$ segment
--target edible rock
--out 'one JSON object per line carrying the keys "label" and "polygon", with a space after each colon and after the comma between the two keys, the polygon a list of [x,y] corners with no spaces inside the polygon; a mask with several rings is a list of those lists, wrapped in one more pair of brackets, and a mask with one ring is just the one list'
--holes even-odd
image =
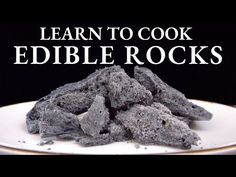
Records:
{"label": "edible rock", "polygon": [[88,110],[87,115],[86,113],[80,121],[80,124],[82,129],[85,134],[93,136],[98,136],[100,133],[105,127],[109,121],[109,114],[108,110],[105,106],[105,98],[97,95],[94,100],[93,104],[91,106]]}
{"label": "edible rock", "polygon": [[136,80],[129,77],[126,73],[122,72],[115,72],[110,75],[110,77],[108,86],[109,90],[109,98],[111,103],[111,107],[115,108],[119,108],[133,104],[137,103],[150,104],[152,101],[152,96],[151,92],[147,90],[144,86],[140,85]]}
{"label": "edible rock", "polygon": [[188,149],[193,145],[197,145],[197,141],[201,139],[183,122],[177,119],[172,117],[170,114],[166,113],[162,110],[154,108],[149,106],[139,105],[135,105],[126,111],[122,111],[118,113],[116,118],[121,121],[121,122],[126,128],[130,130],[133,135],[133,138],[142,144],[166,145],[183,148]]}
{"label": "edible rock", "polygon": [[26,123],[28,132],[34,134],[39,134],[44,141],[60,139],[67,140],[74,140],[80,145],[85,147],[90,146],[102,145],[120,141],[133,140],[141,144],[149,145],[149,144],[173,146],[188,149],[195,145],[200,138],[188,126],[191,121],[196,120],[208,120],[213,116],[208,111],[188,101],[186,97],[180,92],[164,83],[159,77],[146,68],[139,67],[135,67],[134,74],[135,78],[129,77],[120,66],[113,66],[98,70],[91,74],[86,78],[78,82],[67,84],[58,88],[39,100],[26,116]]}
{"label": "edible rock", "polygon": [[212,114],[207,111],[203,108],[197,105],[190,102],[185,96],[185,95],[165,83],[155,74],[150,70],[146,68],[136,66],[134,70],[134,76],[137,81],[144,86],[149,90],[151,91],[153,95],[153,99],[155,102],[159,102],[161,103],[170,109],[172,113],[178,116],[186,117],[190,119],[191,120],[208,120],[212,118]]}

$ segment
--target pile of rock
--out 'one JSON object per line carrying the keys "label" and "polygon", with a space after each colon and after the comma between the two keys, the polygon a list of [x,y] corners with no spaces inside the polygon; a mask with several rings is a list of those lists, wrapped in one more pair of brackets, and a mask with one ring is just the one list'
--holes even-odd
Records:
{"label": "pile of rock", "polygon": [[191,121],[200,120],[209,120],[213,116],[203,108],[188,101],[184,95],[164,82],[150,70],[146,68],[136,66],[134,70],[134,78],[129,77],[120,66],[113,66],[98,70],[90,75],[85,79],[75,83],[70,83],[58,88],[39,100],[27,115],[26,123],[29,133],[39,133],[42,139],[75,139],[80,145],[87,146],[102,145],[118,141],[133,140],[142,144],[147,144],[166,145],[183,148],[191,148],[191,145],[195,145],[200,138],[188,126]]}

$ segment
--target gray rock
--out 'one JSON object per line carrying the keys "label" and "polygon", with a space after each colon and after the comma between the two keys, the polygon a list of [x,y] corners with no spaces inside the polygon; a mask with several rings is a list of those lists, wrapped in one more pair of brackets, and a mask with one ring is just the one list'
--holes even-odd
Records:
{"label": "gray rock", "polygon": [[169,109],[167,107],[160,103],[155,102],[150,106],[153,107],[159,110],[164,112],[164,113],[168,114],[177,119],[184,122],[188,125],[190,124],[191,120],[185,117],[177,116],[173,115]]}
{"label": "gray rock", "polygon": [[[116,72],[126,72],[119,66],[112,66],[110,67],[106,67],[102,69],[97,70],[93,73],[88,76],[84,79],[80,81],[74,83],[70,83],[60,87],[50,93],[47,97],[48,98],[58,97],[64,95],[68,93],[79,92],[92,92],[90,91],[98,92],[98,89],[103,87],[105,86],[106,87],[108,83],[109,79],[111,73]],[[94,97],[98,94],[97,92]]]}
{"label": "gray rock", "polygon": [[39,120],[37,119],[34,120],[30,119],[26,119],[26,125],[28,132],[34,134],[38,134],[39,132]]}
{"label": "gray rock", "polygon": [[88,92],[87,93],[81,92],[77,92],[73,93],[68,93],[64,95],[60,96],[55,100],[55,104],[60,107],[71,113],[75,114],[79,114],[88,110],[88,109],[91,105],[94,99],[94,93]]}
{"label": "gray rock", "polygon": [[55,144],[54,143],[54,141],[50,140],[46,140],[48,141],[43,141],[36,145],[40,146],[49,145]]}
{"label": "gray rock", "polygon": [[111,73],[116,72],[123,72],[125,71],[119,67],[121,66],[114,66],[98,70],[90,75],[86,78],[78,82],[67,84],[61,87],[60,87],[53,91],[48,95],[44,97],[39,100],[28,114],[27,113],[26,123],[29,133],[39,133],[39,122],[42,117],[42,112],[49,107],[57,107],[64,111],[70,113],[79,114],[88,110],[92,103],[96,95],[101,95],[107,98],[107,87],[109,79]]}
{"label": "gray rock", "polygon": [[98,70],[90,75],[85,79],[78,82],[67,84],[58,88],[39,100],[27,115],[26,122],[27,128],[30,133],[39,133],[43,140],[64,139],[73,139],[83,146],[89,146],[102,145],[119,141],[134,140],[142,144],[150,144],[167,145],[184,148],[190,148],[200,139],[194,132],[190,130],[187,124],[192,120],[206,120],[210,119],[212,115],[202,108],[189,102],[182,93],[169,86],[149,70],[145,68],[135,67],[135,71],[134,75],[137,80],[129,77],[121,67],[117,66],[114,66]]}
{"label": "gray rock", "polygon": [[117,142],[118,141],[124,141],[128,140],[132,138],[132,134],[128,131],[125,128],[121,123],[115,123],[114,121],[109,124],[107,129],[110,137],[112,138],[112,140]]}
{"label": "gray rock", "polygon": [[97,95],[94,100],[94,101],[91,106],[88,110],[88,112],[84,115],[80,121],[81,128],[85,134],[93,136],[98,136],[108,123],[109,121],[109,114],[108,110],[105,106],[105,98],[101,96]]}
{"label": "gray rock", "polygon": [[42,114],[42,117],[40,121],[39,122],[39,133],[42,139],[56,139],[60,136],[62,135],[66,135],[73,134],[82,135],[83,133],[80,127],[79,121],[76,115],[72,114],[73,113],[68,113],[59,109],[55,107],[48,107],[47,110],[46,108]]}
{"label": "gray rock", "polygon": [[42,114],[46,109],[47,106],[51,104],[49,102],[48,100],[44,101],[41,100],[43,99],[39,100],[31,110],[31,111],[28,112],[26,117],[26,121],[27,129],[29,133],[35,134],[39,133],[39,121],[42,116]]}
{"label": "gray rock", "polygon": [[153,102],[151,106],[152,107],[157,109],[167,114],[168,114],[172,115],[171,111],[165,106],[162,104],[157,102]]}
{"label": "gray rock", "polygon": [[116,122],[111,122],[107,127],[103,133],[104,134],[100,134],[97,136],[83,136],[78,138],[77,141],[79,145],[87,147],[90,146],[95,146],[109,144],[115,142],[125,141],[131,139],[131,134],[128,130],[127,132],[125,128],[123,125],[115,123]]}
{"label": "gray rock", "polygon": [[109,98],[111,103],[111,107],[116,108],[126,107],[133,104],[138,103],[146,105],[146,104],[150,104],[152,101],[152,95],[150,91],[146,90],[146,88],[138,83],[135,79],[130,78],[126,73],[122,72],[115,72],[111,74],[108,85],[109,91]]}
{"label": "gray rock", "polygon": [[63,140],[75,140],[79,138],[84,137],[84,134],[82,130],[81,131],[77,131],[64,134],[60,134],[56,136],[56,139]]}
{"label": "gray rock", "polygon": [[134,76],[137,81],[144,86],[149,90],[151,91],[153,95],[153,99],[155,102],[159,102],[169,108],[174,115],[185,117],[190,119],[191,120],[208,120],[212,118],[212,114],[207,111],[203,108],[190,102],[182,93],[166,84],[156,75],[150,70],[146,68],[136,66],[134,70]]}
{"label": "gray rock", "polygon": [[142,144],[166,145],[187,149],[191,148],[192,145],[196,145],[197,142],[200,138],[183,122],[175,118],[163,111],[149,106],[135,105],[126,111],[120,111],[116,117],[126,128],[130,130],[133,135],[133,138],[137,141]]}
{"label": "gray rock", "polygon": [[103,145],[108,144],[114,142],[112,138],[107,134],[103,134],[105,135],[101,135],[97,137],[85,137],[77,139],[78,144],[85,147],[94,146]]}

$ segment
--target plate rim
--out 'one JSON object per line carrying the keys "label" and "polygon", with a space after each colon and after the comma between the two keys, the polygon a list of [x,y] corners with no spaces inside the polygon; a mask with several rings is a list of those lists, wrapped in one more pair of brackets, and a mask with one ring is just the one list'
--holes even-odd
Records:
{"label": "plate rim", "polygon": [[[143,153],[137,154],[118,154],[121,155],[203,155],[218,154],[229,153],[235,151],[236,151],[236,144],[231,144],[233,145],[221,146],[223,147],[212,148],[197,150],[187,150],[180,152],[168,152],[170,153],[165,152],[161,153],[157,153],[141,154]],[[45,152],[37,150],[30,150],[18,149],[13,147],[9,147],[2,145],[0,145],[0,152],[7,153],[6,155],[10,154],[13,155],[92,155],[90,154],[78,154],[67,153],[49,152]],[[117,154],[95,154],[98,155],[119,155]]]}

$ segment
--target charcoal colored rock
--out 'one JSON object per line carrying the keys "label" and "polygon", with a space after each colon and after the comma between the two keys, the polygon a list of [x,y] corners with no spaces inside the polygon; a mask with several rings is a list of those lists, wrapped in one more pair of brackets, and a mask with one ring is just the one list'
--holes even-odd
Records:
{"label": "charcoal colored rock", "polygon": [[97,95],[94,100],[91,106],[88,110],[88,112],[84,115],[80,121],[81,128],[85,134],[93,136],[98,136],[108,123],[109,121],[109,114],[108,110],[105,106],[105,98],[101,96]]}
{"label": "charcoal colored rock", "polygon": [[172,115],[171,111],[165,106],[162,104],[157,102],[153,102],[151,106],[152,107],[157,109],[167,114]]}
{"label": "charcoal colored rock", "polygon": [[85,147],[93,146],[97,146],[102,145],[109,144],[113,142],[113,139],[107,134],[103,134],[105,135],[101,135],[96,137],[85,137],[77,139],[78,144]]}
{"label": "charcoal colored rock", "polygon": [[78,93],[68,93],[64,95],[58,97],[55,101],[57,106],[58,106],[64,109],[69,112],[73,113],[74,114],[79,114],[88,110],[88,109],[91,105],[94,99],[94,93],[88,92],[89,93],[80,92]]}
{"label": "charcoal colored rock", "polygon": [[103,95],[99,92],[103,92],[99,89],[104,87],[106,87],[108,83],[109,79],[111,73],[116,72],[126,72],[119,66],[112,66],[110,67],[106,67],[102,69],[97,70],[93,73],[88,76],[84,79],[80,81],[73,83],[65,84],[65,85],[58,88],[50,93],[47,97],[47,99],[50,98],[56,98],[60,96],[64,95],[68,93],[81,92],[96,92],[95,96],[94,97],[97,95]]}
{"label": "charcoal colored rock", "polygon": [[155,102],[159,102],[169,108],[174,115],[185,117],[190,119],[191,120],[209,120],[212,118],[212,114],[207,111],[203,108],[197,105],[190,102],[185,96],[185,95],[165,83],[155,74],[150,70],[146,68],[136,66],[134,70],[134,76],[137,81],[144,86],[149,90],[151,91],[153,95],[153,99]]}
{"label": "charcoal colored rock", "polygon": [[187,125],[193,120],[206,120],[210,119],[212,115],[204,109],[188,101],[186,97],[181,93],[165,83],[147,68],[135,67],[134,75],[135,79],[129,77],[120,66],[113,66],[98,70],[79,82],[71,83],[58,88],[39,100],[27,115],[26,122],[28,133],[39,133],[41,137],[44,141],[60,139],[67,140],[76,140],[80,145],[84,147],[108,144],[114,142],[133,140],[138,143],[147,145],[151,144],[158,145],[166,145],[188,149],[197,144],[200,139]]}
{"label": "charcoal colored rock", "polygon": [[80,132],[72,132],[64,134],[60,134],[55,137],[56,139],[61,140],[66,140],[64,141],[70,140],[68,141],[73,140],[75,140],[79,138],[84,136],[84,134],[81,130]]}
{"label": "charcoal colored rock", "polygon": [[108,126],[107,131],[108,129],[109,136],[112,137],[113,142],[114,141],[123,141],[131,139],[131,133],[125,129],[125,128],[122,124],[118,124],[114,122],[111,122]]}
{"label": "charcoal colored rock", "polygon": [[38,134],[39,132],[39,121],[42,116],[42,114],[45,110],[47,106],[51,105],[50,104],[48,100],[44,101],[41,100],[43,99],[40,99],[31,110],[27,113],[26,118],[26,123],[28,132],[34,134]]}
{"label": "charcoal colored rock", "polygon": [[198,140],[200,140],[196,133],[193,132],[185,123],[174,118],[169,114],[161,110],[159,110],[150,106],[145,106],[136,104],[128,110],[119,112],[116,117],[126,128],[130,130],[133,135],[133,138],[137,141],[142,144],[165,145],[187,149],[191,148],[192,145],[196,145]]}
{"label": "charcoal colored rock", "polygon": [[109,93],[109,97],[111,105],[111,107],[115,108],[119,108],[137,103],[144,104],[144,105],[149,104],[152,102],[152,95],[150,91],[146,90],[146,88],[138,83],[135,79],[129,77],[126,73],[122,72],[115,72],[110,75],[109,84],[108,82]]}
{"label": "charcoal colored rock", "polygon": [[37,119],[33,120],[29,119],[26,119],[26,126],[29,133],[34,134],[38,134],[39,132],[39,128],[38,123],[39,125],[39,120]]}
{"label": "charcoal colored rock", "polygon": [[120,66],[113,66],[98,70],[90,75],[86,78],[78,82],[70,83],[58,88],[39,100],[32,109],[27,115],[26,122],[27,128],[29,133],[39,133],[39,122],[42,117],[41,113],[48,107],[58,107],[66,112],[75,114],[79,114],[88,110],[92,103],[96,95],[100,95],[105,97],[107,100],[107,87],[109,79],[110,74],[114,72],[125,72]]}
{"label": "charcoal colored rock", "polygon": [[42,117],[40,121],[39,122],[39,133],[41,137],[41,138],[46,139],[50,138],[54,139],[58,139],[56,138],[61,135],[77,134],[78,136],[82,134],[82,130],[81,130],[79,121],[76,115],[72,114],[73,113],[68,113],[59,109],[55,107],[48,107],[47,110],[46,108],[42,114]]}
{"label": "charcoal colored rock", "polygon": [[126,130],[124,126],[120,124],[114,123],[116,122],[111,122],[107,127],[104,132],[105,133],[95,136],[82,136],[78,138],[77,139],[76,141],[82,146],[88,147],[91,146],[95,146],[109,144],[115,142],[126,141],[131,139],[131,137],[132,137],[130,132]]}
{"label": "charcoal colored rock", "polygon": [[177,116],[173,115],[169,109],[167,107],[160,103],[155,102],[150,106],[153,107],[159,110],[164,112],[164,113],[168,114],[174,118],[175,118],[186,123],[188,125],[190,124],[191,120],[185,117]]}
{"label": "charcoal colored rock", "polygon": [[54,141],[50,140],[46,140],[48,141],[43,141],[36,145],[40,146],[49,145],[55,144],[54,143]]}

